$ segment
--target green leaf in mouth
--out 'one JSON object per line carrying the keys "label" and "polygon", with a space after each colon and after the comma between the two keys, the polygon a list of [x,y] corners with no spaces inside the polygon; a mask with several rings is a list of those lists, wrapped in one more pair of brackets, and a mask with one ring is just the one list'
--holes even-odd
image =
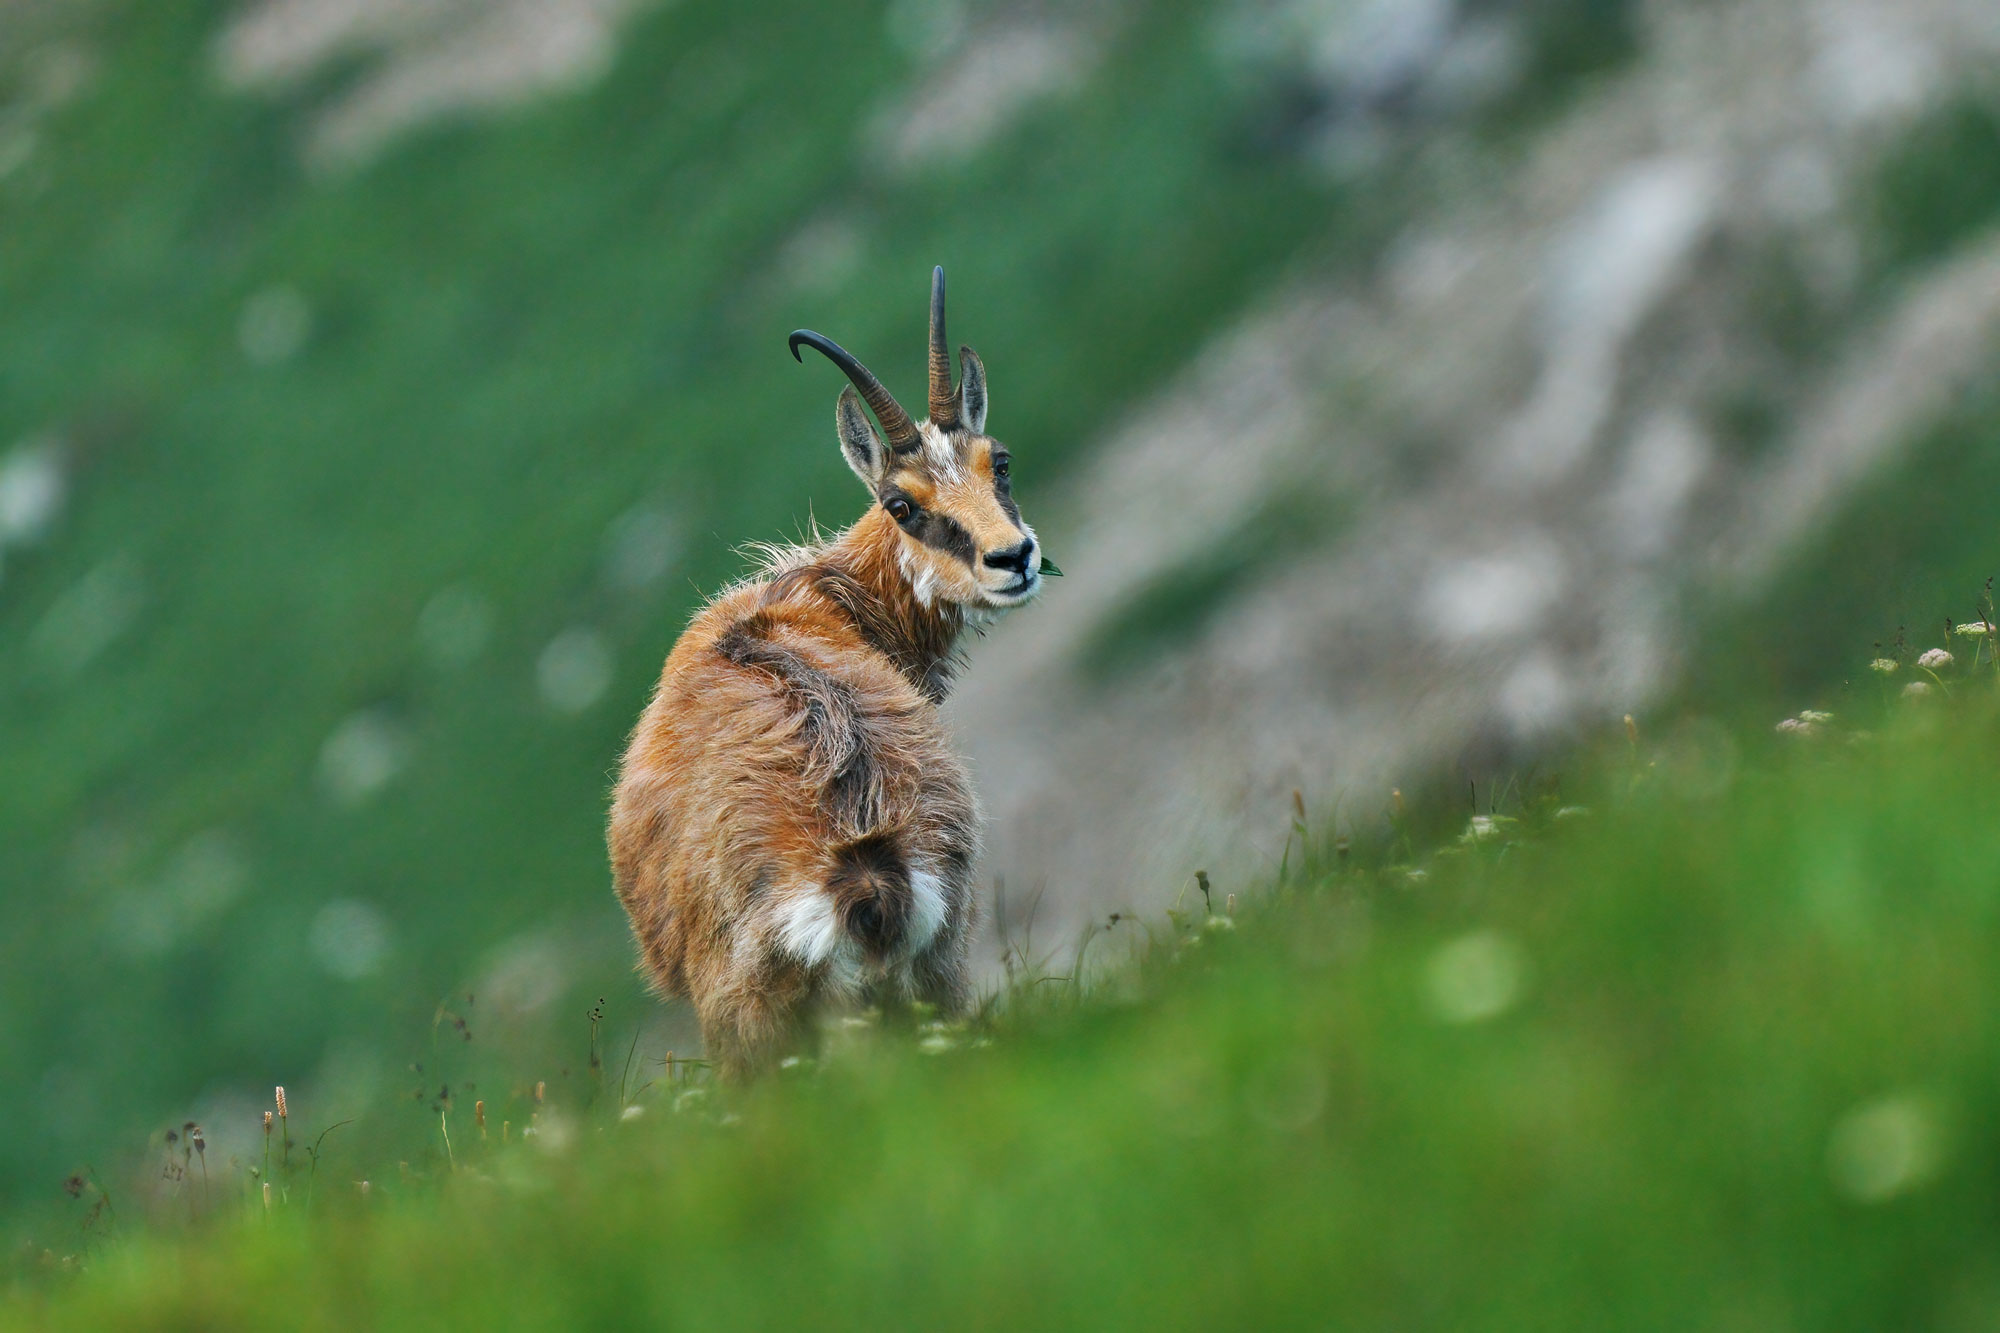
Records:
{"label": "green leaf in mouth", "polygon": [[1040,560],[1039,573],[1044,576],[1051,577],[1062,577],[1062,570],[1045,556]]}

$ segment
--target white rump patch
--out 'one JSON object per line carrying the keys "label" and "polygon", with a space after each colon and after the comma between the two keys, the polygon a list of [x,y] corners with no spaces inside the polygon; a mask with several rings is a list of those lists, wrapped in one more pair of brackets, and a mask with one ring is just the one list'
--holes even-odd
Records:
{"label": "white rump patch", "polygon": [[794,895],[780,913],[778,927],[779,940],[785,950],[809,966],[818,966],[832,957],[842,940],[834,902],[823,890],[813,888]]}
{"label": "white rump patch", "polygon": [[[811,968],[831,963],[830,982],[838,989],[852,989],[860,983],[862,969],[858,946],[842,934],[833,898],[816,886],[794,894],[778,913],[776,925],[778,944],[788,954]],[[910,866],[911,912],[906,933],[897,954],[904,961],[927,950],[942,929],[948,913],[944,879],[929,863],[914,860]]]}
{"label": "white rump patch", "polygon": [[905,939],[904,955],[913,957],[927,949],[943,925],[948,912],[942,877],[924,863],[912,860],[910,867],[910,884],[912,893],[911,916]]}

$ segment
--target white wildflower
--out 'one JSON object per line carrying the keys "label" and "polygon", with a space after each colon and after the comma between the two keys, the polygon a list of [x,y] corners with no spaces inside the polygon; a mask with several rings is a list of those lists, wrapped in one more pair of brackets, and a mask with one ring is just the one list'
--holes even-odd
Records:
{"label": "white wildflower", "polygon": [[1501,836],[1506,832],[1507,826],[1516,822],[1512,817],[1493,815],[1473,815],[1459,841],[1466,843],[1476,843],[1485,842]]}
{"label": "white wildflower", "polygon": [[1589,816],[1590,812],[1589,808],[1581,805],[1568,805],[1560,808],[1555,812],[1555,818],[1559,820],[1570,820]]}
{"label": "white wildflower", "polygon": [[643,1117],[645,1107],[639,1104],[633,1104],[624,1107],[620,1114],[620,1121],[631,1121]]}
{"label": "white wildflower", "polygon": [[1955,634],[1962,637],[1986,637],[1996,632],[1996,627],[1988,622],[1981,621],[1959,624],[1955,627]]}
{"label": "white wildflower", "polygon": [[1905,685],[1902,691],[1902,696],[1906,698],[1920,698],[1930,694],[1932,687],[1927,681],[1912,681]]}
{"label": "white wildflower", "polygon": [[1800,720],[1810,725],[1816,726],[1831,722],[1835,716],[1829,712],[1814,710],[1802,710],[1798,715]]}
{"label": "white wildflower", "polygon": [[1870,662],[1870,669],[1882,675],[1892,674],[1897,670],[1899,665],[1894,659],[1886,657],[1879,657]]}
{"label": "white wildflower", "polygon": [[1931,648],[1918,657],[1918,666],[1926,670],[1940,671],[1950,667],[1955,659],[1949,651],[1942,648]]}
{"label": "white wildflower", "polygon": [[1776,724],[1776,730],[1781,734],[1803,737],[1813,735],[1816,729],[1810,722],[1800,717],[1791,717],[1783,720]]}

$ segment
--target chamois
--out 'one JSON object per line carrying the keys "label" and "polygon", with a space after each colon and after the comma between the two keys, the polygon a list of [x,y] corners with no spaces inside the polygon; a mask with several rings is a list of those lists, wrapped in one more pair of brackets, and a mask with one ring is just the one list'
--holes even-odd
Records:
{"label": "chamois", "polygon": [[730,1079],[754,1074],[803,1037],[816,1010],[877,1000],[920,1000],[957,1013],[969,1003],[968,949],[979,911],[972,876],[980,845],[980,812],[966,769],[953,751],[938,712],[959,662],[954,647],[963,628],[1037,595],[1045,565],[1010,492],[1008,449],[984,433],[988,403],[985,371],[970,347],[959,348],[960,380],[954,388],[945,332],[943,268],[933,271],[928,350],[929,419],[915,422],[873,374],[835,342],[805,329],[789,335],[794,359],[808,346],[828,357],[850,381],[836,400],[836,430],[847,462],[874,497],[864,517],[829,540],[768,551],[765,568],[699,610],[674,647],[625,753],[607,830],[615,882],[655,991],[692,999],[710,1057]]}

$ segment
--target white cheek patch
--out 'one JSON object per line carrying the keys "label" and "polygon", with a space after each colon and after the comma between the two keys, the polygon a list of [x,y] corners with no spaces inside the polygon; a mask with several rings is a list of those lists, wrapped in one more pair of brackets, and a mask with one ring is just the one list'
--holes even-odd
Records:
{"label": "white cheek patch", "polygon": [[898,566],[920,604],[927,609],[931,606],[935,595],[935,576],[929,568],[919,569],[917,560],[908,544],[899,542],[897,553]]}
{"label": "white cheek patch", "polygon": [[897,554],[898,565],[920,605],[926,609],[931,608],[938,594],[938,579],[934,570],[928,566],[920,567],[917,557],[907,543],[899,543]]}

